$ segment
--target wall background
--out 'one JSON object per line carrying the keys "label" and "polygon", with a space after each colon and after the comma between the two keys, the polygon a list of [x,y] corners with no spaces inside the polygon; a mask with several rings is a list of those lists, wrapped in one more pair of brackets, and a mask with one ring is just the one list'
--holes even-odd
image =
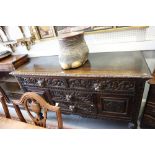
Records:
{"label": "wall background", "polygon": [[[85,35],[85,39],[88,46],[90,52],[108,52],[113,51],[113,52],[117,51],[121,51],[140,50],[154,50],[155,48],[155,26],[151,26],[151,27],[139,29],[133,29],[118,31],[110,32],[106,32],[90,34]],[[41,56],[58,55],[59,53],[59,44],[57,38],[53,39],[54,38],[46,40],[39,41],[34,45],[32,46],[30,51],[27,51],[25,47],[21,46],[17,47],[17,51],[16,54],[21,53],[28,53],[30,57],[31,56]],[[14,34],[16,36],[20,36],[15,34]],[[13,30],[13,28],[10,29]]]}

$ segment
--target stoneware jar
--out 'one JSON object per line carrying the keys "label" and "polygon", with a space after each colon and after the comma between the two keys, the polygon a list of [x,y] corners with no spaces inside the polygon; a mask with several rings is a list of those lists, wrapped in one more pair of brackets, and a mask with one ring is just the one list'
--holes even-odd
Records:
{"label": "stoneware jar", "polygon": [[61,68],[66,69],[76,68],[81,66],[82,65],[86,62],[88,58],[88,54],[89,50],[87,45],[84,39],[84,33],[82,32],[72,32],[70,33],[64,34],[59,37],[60,52],[59,56],[59,60],[61,67]]}

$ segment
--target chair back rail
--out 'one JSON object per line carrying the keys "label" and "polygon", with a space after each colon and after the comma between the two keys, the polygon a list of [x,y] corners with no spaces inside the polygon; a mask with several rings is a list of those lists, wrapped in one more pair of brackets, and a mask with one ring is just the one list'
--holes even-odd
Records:
{"label": "chair back rail", "polygon": [[19,105],[22,105],[25,109],[30,117],[34,123],[34,124],[42,127],[46,127],[47,113],[49,111],[55,112],[56,114],[58,126],[59,129],[63,128],[63,124],[61,112],[60,107],[55,106],[51,105],[47,102],[39,95],[33,92],[27,92],[23,94],[19,101],[15,100],[13,100],[13,104],[17,114],[19,118],[22,122],[26,122],[26,121],[19,107]]}
{"label": "chair back rail", "polygon": [[10,100],[2,88],[0,86],[0,102],[2,105],[3,111],[4,109],[5,117],[7,118],[11,118],[11,116],[9,112],[9,110],[7,105],[8,101],[10,104]]}

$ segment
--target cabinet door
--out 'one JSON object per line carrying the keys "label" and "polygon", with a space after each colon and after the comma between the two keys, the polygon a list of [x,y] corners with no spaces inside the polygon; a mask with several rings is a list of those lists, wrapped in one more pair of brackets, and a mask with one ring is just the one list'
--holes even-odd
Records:
{"label": "cabinet door", "polygon": [[103,95],[103,94],[98,96],[98,111],[99,115],[111,117],[113,118],[116,117],[119,119],[130,119],[131,117],[132,111],[134,104],[134,98],[132,96],[122,95]]}

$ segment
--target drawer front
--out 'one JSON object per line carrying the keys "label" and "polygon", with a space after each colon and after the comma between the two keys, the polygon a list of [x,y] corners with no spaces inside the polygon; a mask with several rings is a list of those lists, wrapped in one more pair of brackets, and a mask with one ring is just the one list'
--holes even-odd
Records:
{"label": "drawer front", "polygon": [[60,107],[65,110],[71,111],[75,113],[95,113],[97,112],[97,108],[95,102],[95,96],[93,94],[89,93],[75,91],[63,90],[64,91],[60,90],[52,90],[51,88],[50,92],[53,100],[59,103]]}
{"label": "drawer front", "polygon": [[133,108],[134,98],[132,96],[116,95],[113,96],[109,95],[100,95],[98,99],[98,109],[99,115],[111,116],[115,117],[115,116],[119,118],[124,117],[129,118],[133,117],[131,116],[132,114],[132,110],[134,107]]}
{"label": "drawer front", "polygon": [[27,86],[37,87],[46,88],[66,88],[68,87],[65,79],[59,78],[53,78],[47,77],[49,78],[41,77],[18,77],[18,81],[22,84],[20,85]]}
{"label": "drawer front", "polygon": [[90,79],[82,78],[84,79],[78,78],[70,78],[67,83],[68,83],[69,88],[75,89],[84,90],[100,92],[118,92],[116,91],[121,92],[119,91],[125,92],[123,91],[130,92],[134,92],[135,90],[135,82],[134,80],[126,79],[107,79],[109,78],[103,79],[104,78],[100,79]]}

